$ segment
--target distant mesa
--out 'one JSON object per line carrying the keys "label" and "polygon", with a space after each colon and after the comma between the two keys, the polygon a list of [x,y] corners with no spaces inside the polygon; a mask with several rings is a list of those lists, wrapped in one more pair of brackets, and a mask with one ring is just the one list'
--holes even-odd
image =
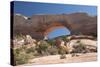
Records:
{"label": "distant mesa", "polygon": [[86,13],[73,13],[71,14],[62,14],[56,15],[58,14],[54,15],[34,15],[30,17],[27,17],[23,15],[19,14],[14,14],[13,19],[14,17],[14,22],[13,20],[14,25],[13,32],[15,36],[17,34],[20,33],[24,35],[28,35],[27,34],[32,36],[34,38],[38,39],[42,39],[57,27],[66,27],[70,30],[71,34],[78,34],[82,33],[80,34],[91,35],[96,36],[97,34],[97,16],[91,16]]}

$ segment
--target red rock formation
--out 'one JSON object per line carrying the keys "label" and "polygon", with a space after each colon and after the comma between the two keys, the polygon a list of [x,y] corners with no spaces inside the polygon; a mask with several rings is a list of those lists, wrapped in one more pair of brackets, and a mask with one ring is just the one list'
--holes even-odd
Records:
{"label": "red rock formation", "polygon": [[83,13],[71,13],[73,14],[69,14],[53,15],[33,15],[32,17],[28,18],[24,17],[26,16],[18,15],[14,15],[13,30],[14,35],[17,35],[15,34],[20,33],[26,35],[26,34],[30,35],[34,38],[40,39],[44,38],[45,35],[53,30],[57,27],[66,27],[70,30],[71,34],[81,34],[79,33],[83,34],[92,35],[96,35],[97,33],[97,17],[93,17],[88,15],[89,14]]}

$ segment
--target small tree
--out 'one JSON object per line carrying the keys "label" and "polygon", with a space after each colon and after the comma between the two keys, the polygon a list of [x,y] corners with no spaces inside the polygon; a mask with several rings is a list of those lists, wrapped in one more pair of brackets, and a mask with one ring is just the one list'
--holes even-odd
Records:
{"label": "small tree", "polygon": [[48,50],[49,45],[46,41],[42,40],[41,40],[39,45],[38,43],[37,50],[38,52],[43,55],[45,53],[47,53],[47,48]]}

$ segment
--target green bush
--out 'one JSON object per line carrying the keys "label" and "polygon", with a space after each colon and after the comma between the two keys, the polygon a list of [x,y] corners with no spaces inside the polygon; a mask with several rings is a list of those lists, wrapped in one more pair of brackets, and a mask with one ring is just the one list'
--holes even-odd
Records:
{"label": "green bush", "polygon": [[28,61],[27,57],[28,59],[27,55],[23,52],[22,51],[19,47],[18,49],[15,49],[14,52],[14,56],[15,64],[17,65],[27,63],[27,59]]}
{"label": "green bush", "polygon": [[50,46],[46,41],[42,40],[41,40],[39,45],[38,45],[36,49],[40,55],[46,55],[48,47]]}
{"label": "green bush", "polygon": [[33,47],[29,48],[25,47],[27,46],[22,46],[22,47],[14,49],[14,56],[15,64],[18,65],[27,63],[29,59],[31,59],[35,57],[34,55],[34,51]]}
{"label": "green bush", "polygon": [[55,44],[55,41],[53,40],[49,40],[46,42],[52,46],[56,45]]}
{"label": "green bush", "polygon": [[16,54],[14,59],[15,59],[16,66],[17,65],[24,64],[28,62],[29,57],[30,56],[24,53],[20,54],[22,53],[18,54],[19,55]]}
{"label": "green bush", "polygon": [[36,51],[35,48],[36,47],[29,47],[31,48],[27,48],[26,53],[34,53]]}
{"label": "green bush", "polygon": [[62,40],[66,41],[67,40],[67,36],[62,36],[62,38],[61,36]]}
{"label": "green bush", "polygon": [[66,54],[67,51],[62,47],[59,47],[58,50],[59,54],[62,55]]}

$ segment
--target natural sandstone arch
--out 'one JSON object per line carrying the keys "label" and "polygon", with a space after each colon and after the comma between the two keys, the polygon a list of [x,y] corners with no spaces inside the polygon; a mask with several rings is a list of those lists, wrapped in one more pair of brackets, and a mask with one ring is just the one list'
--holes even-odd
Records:
{"label": "natural sandstone arch", "polygon": [[66,14],[62,15],[64,14],[56,15],[34,15],[29,18],[31,19],[25,19],[23,15],[14,15],[13,18],[14,18],[13,25],[13,32],[15,36],[17,34],[15,33],[20,33],[26,35],[27,35],[27,34],[32,36],[34,38],[38,39],[42,39],[45,37],[43,36],[47,34],[46,32],[50,31],[51,29],[49,28],[56,27],[63,27],[63,26],[68,28],[70,30],[71,34],[79,34],[81,32],[83,34],[89,35],[93,35],[93,34],[97,35],[97,18],[96,16],[92,17],[94,16],[89,16],[88,14],[84,13],[73,13],[71,14]]}
{"label": "natural sandstone arch", "polygon": [[49,26],[46,30],[45,32],[44,30],[44,34],[46,37],[49,33],[58,28],[66,28],[67,30],[67,27],[62,24],[64,23],[60,22],[53,22],[53,23],[49,25]]}

